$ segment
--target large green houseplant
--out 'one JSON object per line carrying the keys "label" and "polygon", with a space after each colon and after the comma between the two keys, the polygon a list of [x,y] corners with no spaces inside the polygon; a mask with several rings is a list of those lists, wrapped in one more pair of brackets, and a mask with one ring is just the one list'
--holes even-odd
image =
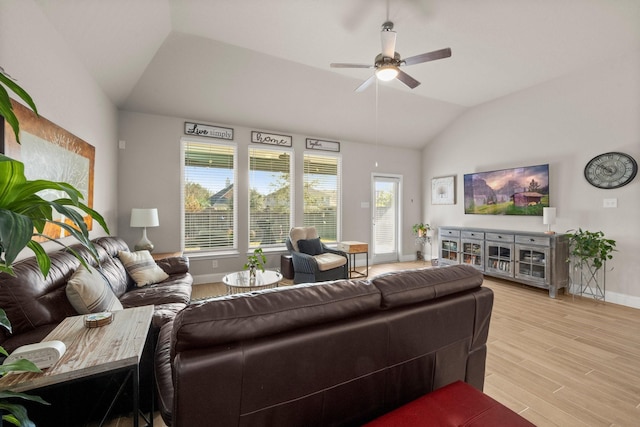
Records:
{"label": "large green houseplant", "polygon": [[[42,273],[46,278],[50,268],[50,258],[40,243],[33,240],[34,235],[67,247],[64,243],[43,234],[45,225],[49,223],[54,223],[66,231],[90,251],[97,262],[98,254],[89,237],[89,231],[81,212],[91,216],[109,234],[108,228],[104,219],[101,215],[81,202],[83,196],[79,191],[69,184],[44,180],[26,180],[23,163],[0,154],[0,271],[14,275],[13,264],[22,250],[26,248],[32,250]],[[7,75],[0,66],[0,114],[11,127],[19,143],[19,124],[12,107],[7,88],[21,98],[37,114],[36,106],[30,96]],[[3,390],[0,394],[0,427],[3,421],[19,426],[27,427],[35,425],[28,417],[26,409],[22,405],[13,403],[15,398],[47,403],[38,397]],[[23,359],[16,363],[0,366],[0,377],[10,372],[27,371],[40,371],[33,363]],[[43,199],[37,193],[50,189],[65,193],[65,197],[50,201]],[[11,326],[4,310],[0,309],[0,325],[11,331]],[[54,210],[65,217],[66,221],[54,220],[53,215]],[[68,248],[72,254],[78,258],[82,264],[86,266],[86,261],[76,252]],[[0,354],[7,355],[6,351],[0,346]]]}
{"label": "large green houseplant", "polygon": [[597,231],[593,232],[579,228],[578,230],[573,230],[567,233],[569,244],[570,257],[567,261],[573,263],[574,283],[579,286],[580,293],[589,295],[595,298],[604,300],[605,296],[605,275],[606,261],[612,259],[616,244],[615,240],[607,239],[602,231]]}

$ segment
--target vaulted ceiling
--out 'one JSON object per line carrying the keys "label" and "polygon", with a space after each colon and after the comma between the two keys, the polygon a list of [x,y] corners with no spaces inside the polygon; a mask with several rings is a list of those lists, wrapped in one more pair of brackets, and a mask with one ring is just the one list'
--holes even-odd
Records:
{"label": "vaulted ceiling", "polygon": [[[114,104],[120,109],[325,138],[420,148],[469,108],[640,50],[640,0],[189,0],[36,0],[43,12]],[[380,50],[380,25],[388,19],[394,22],[397,35],[396,49],[404,58],[450,46],[453,53],[451,58],[409,66],[402,69],[423,84],[411,90],[397,80],[372,86],[360,94],[353,90],[372,74],[372,69],[337,69],[328,67],[333,62],[372,64]]]}

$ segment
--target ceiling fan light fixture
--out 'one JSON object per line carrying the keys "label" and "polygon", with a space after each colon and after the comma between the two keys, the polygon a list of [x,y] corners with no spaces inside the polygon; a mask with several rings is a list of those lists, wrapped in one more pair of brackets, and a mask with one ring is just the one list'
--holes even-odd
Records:
{"label": "ceiling fan light fixture", "polygon": [[382,64],[376,69],[375,73],[377,78],[382,81],[390,81],[396,78],[398,74],[398,70],[396,66],[391,64]]}

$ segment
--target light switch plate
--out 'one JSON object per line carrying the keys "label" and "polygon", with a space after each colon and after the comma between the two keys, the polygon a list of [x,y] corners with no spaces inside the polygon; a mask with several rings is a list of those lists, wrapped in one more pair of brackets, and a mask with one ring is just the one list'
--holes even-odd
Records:
{"label": "light switch plate", "polygon": [[617,198],[611,198],[607,199],[603,199],[603,207],[606,208],[617,208]]}

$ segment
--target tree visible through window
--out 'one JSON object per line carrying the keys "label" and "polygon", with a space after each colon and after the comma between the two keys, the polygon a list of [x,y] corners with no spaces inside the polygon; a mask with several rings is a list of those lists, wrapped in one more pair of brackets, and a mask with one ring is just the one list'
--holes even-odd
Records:
{"label": "tree visible through window", "polygon": [[232,145],[192,141],[185,141],[183,145],[184,153],[184,219],[185,231],[184,240],[186,252],[228,249],[236,248],[237,225],[235,191],[234,185],[236,181],[236,147]]}
{"label": "tree visible through window", "polygon": [[341,166],[339,157],[333,156],[305,153],[304,158],[304,226],[315,226],[323,242],[328,243],[335,242],[339,239],[340,175]]}
{"label": "tree visible through window", "polygon": [[276,149],[256,148],[249,148],[249,247],[282,245],[290,230],[293,207],[292,161],[290,152]]}

